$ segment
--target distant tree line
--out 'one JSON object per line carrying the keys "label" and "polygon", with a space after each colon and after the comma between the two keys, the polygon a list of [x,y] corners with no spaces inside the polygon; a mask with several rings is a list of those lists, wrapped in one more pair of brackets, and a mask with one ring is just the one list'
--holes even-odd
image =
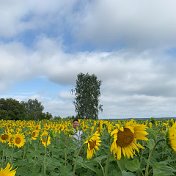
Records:
{"label": "distant tree line", "polygon": [[[75,98],[73,102],[75,106],[76,116],[69,116],[64,118],[67,119],[80,118],[87,119],[87,118],[94,119],[98,119],[98,115],[99,111],[103,111],[102,105],[99,102],[99,98],[101,94],[100,90],[101,82],[102,81],[98,80],[97,76],[93,74],[91,75],[87,73],[85,74],[81,73],[77,75],[76,85],[74,90],[73,88],[71,91],[75,96]],[[20,102],[14,99],[10,98],[6,99],[2,98],[0,100],[0,119],[13,120],[32,120],[53,119],[62,119],[60,118],[62,117],[58,116],[53,117],[51,113],[48,112],[44,113],[44,106],[36,99],[30,99],[27,101],[22,101]]]}
{"label": "distant tree line", "polygon": [[44,113],[44,106],[36,99],[30,99],[27,101],[22,101],[20,102],[16,100],[11,98],[6,98],[8,99],[1,98],[0,101],[0,119],[11,120],[38,120],[47,119],[51,119],[53,118],[51,114],[48,112]]}

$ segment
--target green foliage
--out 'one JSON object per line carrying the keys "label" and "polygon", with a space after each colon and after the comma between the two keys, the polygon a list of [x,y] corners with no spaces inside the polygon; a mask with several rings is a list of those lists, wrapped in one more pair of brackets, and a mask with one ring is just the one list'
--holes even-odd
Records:
{"label": "green foliage", "polygon": [[81,118],[87,118],[98,119],[98,111],[101,110],[102,110],[102,105],[99,105],[99,101],[100,91],[101,81],[97,79],[97,78],[93,73],[92,75],[80,73],[80,74],[77,75],[76,85],[75,92],[75,99],[74,103],[75,107],[75,111],[77,112],[77,116]]}
{"label": "green foliage", "polygon": [[155,141],[153,139],[149,139],[146,146],[148,147],[150,151],[152,150],[155,145]]}
{"label": "green foliage", "polygon": [[153,169],[153,176],[174,176],[176,171],[176,169],[173,168],[167,165],[169,164],[166,162],[156,162],[155,164],[154,162]]}
{"label": "green foliage", "polygon": [[136,175],[131,172],[122,171],[122,176],[134,176]]}
{"label": "green foliage", "polygon": [[44,108],[42,104],[36,99],[34,100],[30,99],[26,102],[22,101],[23,102],[20,102],[14,99],[10,98],[6,99],[2,98],[0,100],[0,119],[11,120],[31,120],[52,119],[52,115],[49,112],[43,113]]}
{"label": "green foliage", "polygon": [[132,160],[127,160],[125,164],[126,169],[132,172],[138,171],[140,168],[140,163],[138,159],[136,158]]}
{"label": "green foliage", "polygon": [[30,99],[26,102],[22,101],[21,103],[23,106],[25,110],[25,119],[28,120],[37,120],[48,119],[48,120],[52,118],[52,116],[49,112],[43,113],[44,107],[41,102],[40,102],[36,99],[32,100],[34,99]]}
{"label": "green foliage", "polygon": [[42,118],[39,119],[45,119],[49,120],[53,118],[51,113],[47,112],[46,113],[42,113],[42,117],[41,115]]}
{"label": "green foliage", "polygon": [[1,98],[0,101],[0,119],[13,120],[19,120],[23,119],[25,114],[24,112],[24,108],[22,104],[20,104],[20,102],[16,100],[11,98],[7,99]]}
{"label": "green foliage", "polygon": [[[165,127],[161,132],[162,124],[158,123],[156,128],[148,130],[149,141],[140,141],[144,149],[140,149],[139,152],[136,152],[134,158],[129,158],[123,157],[119,160],[116,159],[110,151],[110,147],[112,143],[112,136],[108,133],[106,125],[103,125],[100,132],[101,136],[101,144],[99,150],[96,151],[92,159],[86,159],[86,152],[87,146],[84,144],[85,140],[89,138],[90,134],[90,129],[95,121],[96,120],[86,120],[84,121],[89,128],[85,131],[80,145],[71,137],[71,121],[68,121],[68,128],[62,123],[66,120],[60,120],[57,127],[61,126],[65,128],[57,132],[57,128],[52,129],[53,124],[51,125],[48,131],[51,137],[51,144],[45,148],[41,143],[39,135],[35,141],[31,141],[31,135],[28,130],[29,127],[23,127],[22,130],[25,135],[26,143],[22,148],[18,148],[10,146],[6,143],[1,143],[0,148],[0,167],[5,167],[8,162],[13,163],[13,168],[17,168],[17,172],[16,176],[29,176],[27,175],[36,176],[76,176],[115,176],[113,175],[122,176],[172,176],[176,175],[176,153],[166,145],[165,135],[166,135]],[[48,122],[45,124],[50,124],[50,122],[45,120],[41,122],[41,127],[44,127],[43,122]],[[98,129],[99,125],[94,124],[94,128]],[[1,135],[3,132],[3,128],[0,128]],[[57,124],[57,120],[53,123]]]}
{"label": "green foliage", "polygon": [[33,99],[30,99],[26,102],[22,102],[23,105],[25,109],[25,116],[26,114],[25,118],[28,119],[33,120],[37,120],[41,118],[42,114],[42,112],[44,109],[43,105],[36,99],[32,100]]}

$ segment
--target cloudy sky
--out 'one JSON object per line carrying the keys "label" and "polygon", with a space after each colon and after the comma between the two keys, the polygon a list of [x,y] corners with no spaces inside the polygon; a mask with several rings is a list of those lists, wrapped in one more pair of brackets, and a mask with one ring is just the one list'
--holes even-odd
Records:
{"label": "cloudy sky", "polygon": [[54,115],[66,116],[75,115],[74,107],[73,103],[74,97],[69,91],[75,87],[76,76],[81,72],[84,73],[94,74],[102,81],[100,102],[103,106],[104,111],[98,115],[101,118],[120,118],[157,117],[176,116],[176,13],[175,9],[176,5],[176,0],[69,0],[31,0],[27,1],[21,0],[2,0],[0,3],[0,97],[7,98],[14,98],[20,101],[36,98],[44,105],[45,111],[49,111]]}

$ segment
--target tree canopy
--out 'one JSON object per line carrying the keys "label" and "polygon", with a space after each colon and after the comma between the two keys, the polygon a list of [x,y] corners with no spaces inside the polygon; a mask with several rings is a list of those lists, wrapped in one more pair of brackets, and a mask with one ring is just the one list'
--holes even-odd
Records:
{"label": "tree canopy", "polygon": [[101,93],[100,92],[101,81],[97,79],[96,75],[92,74],[92,75],[80,73],[77,76],[75,91],[75,99],[74,103],[75,107],[75,111],[77,112],[77,116],[81,118],[88,118],[97,119],[99,110],[102,110],[102,105],[99,105],[99,98]]}
{"label": "tree canopy", "polygon": [[44,109],[43,105],[36,99],[32,100],[34,99],[30,99],[26,102],[22,102],[22,106],[23,105],[25,109],[25,113],[26,117],[25,117],[26,119],[37,120],[41,118],[42,117],[42,113]]}
{"label": "tree canopy", "polygon": [[11,120],[37,120],[48,119],[52,119],[52,115],[48,112],[44,113],[44,111],[43,113],[44,107],[41,102],[40,102],[36,99],[30,99],[26,102],[24,101],[20,102],[14,99],[10,98],[6,99],[2,98],[0,100],[0,119]]}
{"label": "tree canopy", "polygon": [[18,101],[14,99],[10,98],[6,99],[2,98],[0,100],[0,119],[4,119],[9,120],[13,119],[14,120],[20,120],[24,118],[25,114],[25,110],[23,105]]}

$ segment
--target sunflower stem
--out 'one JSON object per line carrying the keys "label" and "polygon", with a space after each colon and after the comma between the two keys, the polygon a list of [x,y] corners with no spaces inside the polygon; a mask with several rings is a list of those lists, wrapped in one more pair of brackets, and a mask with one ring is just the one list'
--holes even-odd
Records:
{"label": "sunflower stem", "polygon": [[98,162],[101,168],[103,176],[107,176],[105,174],[105,172],[101,163],[102,162]]}
{"label": "sunflower stem", "polygon": [[44,170],[44,175],[46,175],[46,148],[45,146],[45,150],[44,161],[43,165],[44,163],[43,167],[44,169],[43,172]]}
{"label": "sunflower stem", "polygon": [[108,175],[109,163],[109,158],[111,154],[109,151],[107,158],[105,168],[105,175],[107,176]]}
{"label": "sunflower stem", "polygon": [[26,151],[27,145],[28,144],[26,144],[23,149],[23,157],[22,157],[24,160],[26,153],[27,149]]}
{"label": "sunflower stem", "polygon": [[2,167],[5,162],[4,161],[5,156],[5,152],[3,148],[2,155]]}
{"label": "sunflower stem", "polygon": [[64,149],[65,157],[65,167],[67,164],[67,157],[66,148]]}
{"label": "sunflower stem", "polygon": [[152,157],[153,152],[155,149],[158,143],[162,141],[165,141],[165,139],[160,139],[160,140],[156,142],[154,146],[150,152],[149,155],[147,162],[147,165],[145,171],[145,176],[149,176],[149,171],[150,161]]}
{"label": "sunflower stem", "polygon": [[10,157],[10,162],[12,163],[13,162],[13,158],[14,148],[12,148],[12,151]]}
{"label": "sunflower stem", "polygon": [[84,142],[79,149],[75,159],[75,161],[73,169],[73,176],[75,176],[76,167],[77,163],[77,159],[79,155],[84,144]]}

